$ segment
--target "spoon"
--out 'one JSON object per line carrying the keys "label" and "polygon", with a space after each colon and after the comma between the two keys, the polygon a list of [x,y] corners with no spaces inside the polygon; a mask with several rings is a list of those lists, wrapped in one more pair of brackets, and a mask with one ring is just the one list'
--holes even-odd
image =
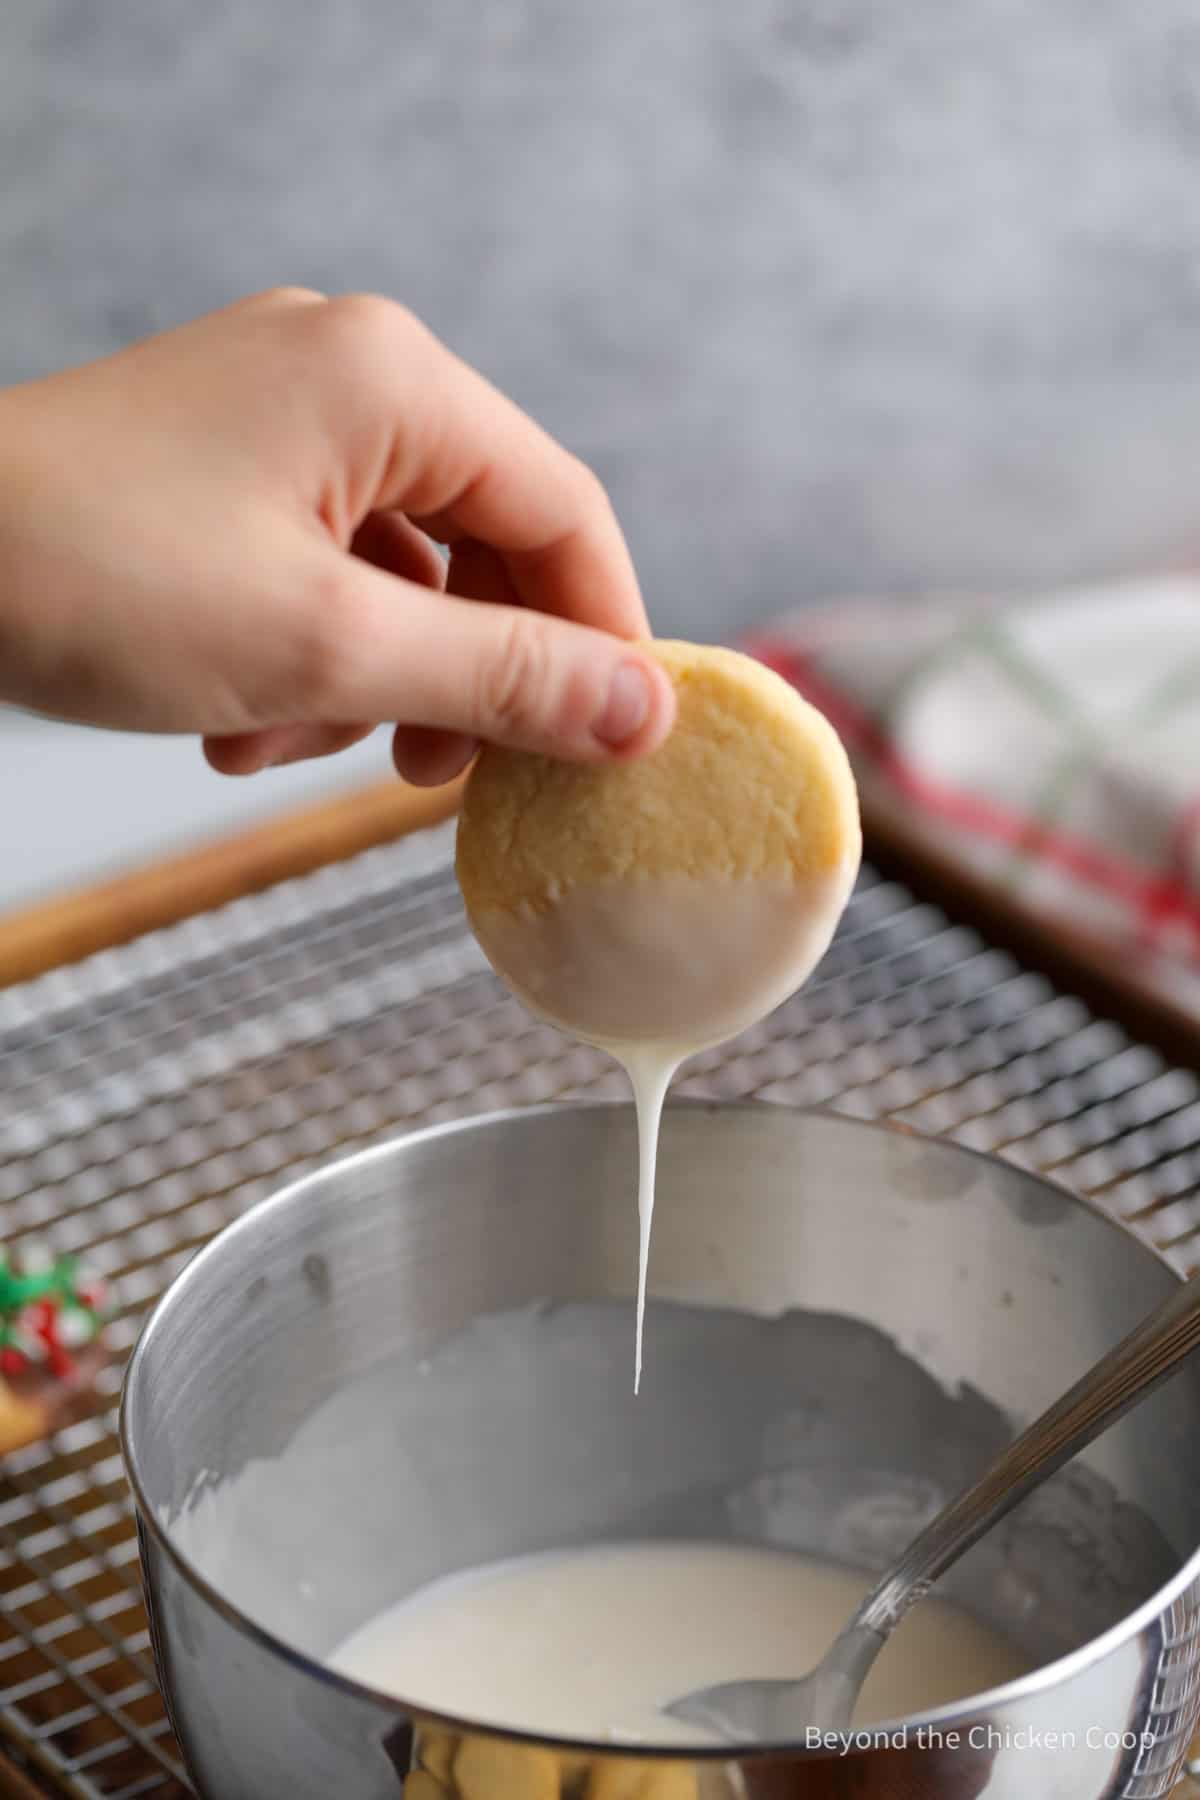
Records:
{"label": "spoon", "polygon": [[819,1663],[805,1676],[788,1679],[730,1681],[693,1692],[663,1707],[665,1714],[713,1732],[732,1743],[801,1741],[810,1729],[833,1733],[847,1729],[863,1684],[884,1644],[908,1610],[926,1596],[936,1581],[994,1524],[1176,1370],[1200,1342],[1200,1277],[1199,1273],[1180,1286],[1138,1326],[1008,1446],[977,1482],[946,1506],[878,1580]]}

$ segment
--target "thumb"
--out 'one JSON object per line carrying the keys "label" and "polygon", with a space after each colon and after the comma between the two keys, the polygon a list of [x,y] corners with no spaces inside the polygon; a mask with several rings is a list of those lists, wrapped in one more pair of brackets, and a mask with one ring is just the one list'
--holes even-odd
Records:
{"label": "thumb", "polygon": [[657,748],[668,734],[675,717],[675,692],[663,668],[635,642],[526,608],[483,603],[447,596],[383,573],[354,558],[343,558],[335,607],[337,641],[331,645],[318,704],[320,717],[383,720],[460,732],[482,740],[570,760],[592,762],[633,757]]}

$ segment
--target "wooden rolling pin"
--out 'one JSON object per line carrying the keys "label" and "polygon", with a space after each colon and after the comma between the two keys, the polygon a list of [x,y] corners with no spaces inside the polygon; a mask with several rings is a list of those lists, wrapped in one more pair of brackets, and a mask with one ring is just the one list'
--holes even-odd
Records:
{"label": "wooden rolling pin", "polygon": [[112,880],[0,916],[0,987],[18,982],[251,894],[445,820],[457,809],[462,779],[437,789],[414,788],[393,778],[338,799],[301,809],[202,848],[155,863]]}

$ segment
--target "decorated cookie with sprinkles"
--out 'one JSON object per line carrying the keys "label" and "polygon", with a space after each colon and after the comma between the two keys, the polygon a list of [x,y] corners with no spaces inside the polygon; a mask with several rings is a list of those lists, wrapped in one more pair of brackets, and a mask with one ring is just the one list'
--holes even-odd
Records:
{"label": "decorated cookie with sprinkles", "polygon": [[108,1358],[104,1339],[105,1297],[102,1287],[70,1258],[55,1259],[35,1244],[19,1252],[0,1248],[0,1455],[43,1438],[86,1412],[93,1398],[96,1379]]}

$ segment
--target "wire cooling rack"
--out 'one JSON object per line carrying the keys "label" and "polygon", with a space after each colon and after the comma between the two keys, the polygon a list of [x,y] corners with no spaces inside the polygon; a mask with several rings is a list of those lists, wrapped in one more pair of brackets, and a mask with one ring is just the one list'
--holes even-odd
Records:
{"label": "wire cooling rack", "polygon": [[[116,1296],[115,1357],[90,1418],[5,1461],[0,1479],[0,1745],[28,1776],[26,1793],[120,1800],[190,1794],[154,1682],[130,1506],[114,1433],[120,1367],[148,1307],[203,1241],[274,1186],[340,1150],[415,1126],[494,1107],[624,1091],[606,1059],[533,1022],[493,979],[467,931],[450,866],[450,837],[443,830],[358,857],[0,994],[0,1237],[36,1236],[58,1252],[84,1253]],[[1045,1171],[1097,1198],[1186,1268],[1200,1258],[1200,1081],[896,883],[866,870],[830,955],[806,990],[752,1032],[690,1064],[676,1091],[696,1096],[760,1099],[900,1120]]]}

